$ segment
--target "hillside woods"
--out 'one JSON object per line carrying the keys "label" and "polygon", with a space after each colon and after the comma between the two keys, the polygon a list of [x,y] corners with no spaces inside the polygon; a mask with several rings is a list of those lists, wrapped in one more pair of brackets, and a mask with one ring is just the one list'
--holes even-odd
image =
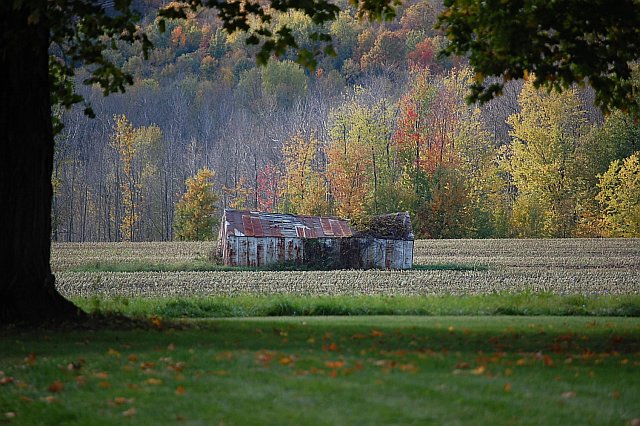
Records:
{"label": "hillside woods", "polygon": [[[54,241],[161,241],[179,238],[176,209],[186,190],[188,179],[206,175],[208,183],[199,185],[214,194],[207,199],[217,208],[208,214],[214,221],[223,207],[347,217],[357,223],[368,215],[393,211],[409,211],[418,238],[640,236],[640,162],[638,157],[640,128],[620,111],[603,118],[592,105],[592,93],[578,86],[561,94],[536,90],[529,81],[508,84],[503,96],[483,106],[465,104],[464,96],[473,76],[462,58],[440,58],[438,52],[446,41],[433,27],[440,6],[435,2],[407,2],[392,23],[361,23],[348,8],[329,27],[337,55],[321,57],[314,72],[293,63],[294,53],[270,61],[265,67],[255,66],[255,47],[246,45],[243,34],[225,34],[210,10],[168,24],[165,33],[157,31],[153,20],[159,1],[144,2],[144,25],[156,48],[145,62],[140,46],[120,45],[108,55],[136,79],[126,93],[103,98],[100,89],[76,85],[94,108],[98,119],[87,119],[80,108],[56,111],[66,126],[56,140],[54,175]],[[312,48],[313,24],[301,14],[280,14],[274,26],[287,21],[302,47]],[[87,71],[78,70],[79,81]]]}

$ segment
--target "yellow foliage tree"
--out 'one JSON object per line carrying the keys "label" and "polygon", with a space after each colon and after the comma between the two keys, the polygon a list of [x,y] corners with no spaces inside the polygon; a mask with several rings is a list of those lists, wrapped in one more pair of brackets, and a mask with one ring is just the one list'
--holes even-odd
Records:
{"label": "yellow foliage tree", "polygon": [[216,205],[218,198],[213,191],[213,185],[211,181],[214,176],[214,172],[206,167],[201,169],[193,176],[186,180],[186,191],[176,206],[176,217],[174,225],[175,233],[176,238],[180,240],[210,240],[214,238],[215,234],[214,229],[217,222],[216,209]]}
{"label": "yellow foliage tree", "polygon": [[149,177],[155,175],[155,169],[149,159],[157,154],[152,151],[159,143],[162,137],[162,133],[159,127],[154,125],[147,127],[136,128],[130,123],[125,115],[114,115],[115,124],[110,143],[117,153],[120,161],[119,169],[116,173],[116,183],[119,187],[121,192],[122,217],[117,224],[119,228],[122,240],[129,241],[135,240],[136,230],[140,219],[143,202],[143,191],[145,183],[149,183]]}
{"label": "yellow foliage tree", "polygon": [[622,161],[618,160],[613,161],[607,171],[599,176],[599,181],[597,185],[600,191],[595,198],[603,208],[604,212],[602,221],[605,234],[612,237],[640,237],[640,152],[636,152]]}
{"label": "yellow foliage tree", "polygon": [[122,202],[124,213],[119,226],[121,234],[123,240],[131,242],[134,238],[134,230],[136,222],[139,220],[138,203],[138,196],[141,190],[140,183],[136,178],[134,171],[133,164],[137,149],[134,126],[128,121],[125,115],[115,115],[114,119],[116,123],[113,135],[111,141],[112,146],[117,150],[122,165],[123,179],[120,183],[120,187],[122,194]]}
{"label": "yellow foliage tree", "polygon": [[512,127],[511,135],[513,139],[511,155],[507,167],[519,192],[513,207],[514,226],[520,237],[572,237],[577,221],[579,182],[577,177],[575,152],[588,128],[586,113],[576,90],[569,89],[561,93],[553,92],[547,94],[544,90],[536,89],[531,80],[526,82],[519,96],[520,113],[511,115],[507,121]]}
{"label": "yellow foliage tree", "polygon": [[329,205],[327,201],[327,188],[323,175],[314,165],[317,161],[320,145],[319,141],[313,137],[303,138],[300,134],[296,134],[285,143],[282,150],[284,169],[284,187],[282,197],[283,210],[296,214],[321,215],[329,213]]}

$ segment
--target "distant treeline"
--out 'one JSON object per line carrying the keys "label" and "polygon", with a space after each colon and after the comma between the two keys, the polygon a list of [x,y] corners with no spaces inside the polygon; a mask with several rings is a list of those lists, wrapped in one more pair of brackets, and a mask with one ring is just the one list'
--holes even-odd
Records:
{"label": "distant treeline", "polygon": [[[103,98],[98,88],[78,86],[97,112],[96,120],[85,118],[81,108],[58,112],[66,127],[57,138],[54,174],[54,241],[173,240],[176,206],[185,190],[185,181],[205,167],[214,171],[213,186],[221,209],[227,207],[348,217],[358,223],[369,215],[395,211],[410,211],[417,237],[444,238],[614,236],[640,236],[640,167],[637,152],[640,148],[640,126],[620,111],[603,118],[593,106],[591,92],[577,87],[559,94],[538,91],[528,82],[510,83],[503,96],[483,106],[467,105],[463,98],[473,78],[464,58],[440,58],[437,53],[447,41],[432,28],[440,7],[434,2],[407,2],[393,22],[373,24],[359,21],[348,6],[329,27],[337,55],[322,57],[315,71],[305,70],[293,62],[293,52],[262,67],[255,66],[255,47],[245,45],[244,35],[224,33],[211,11],[168,23],[166,33],[155,30],[153,1],[146,1],[144,25],[156,48],[145,62],[140,46],[122,45],[108,55],[136,79],[126,93]],[[298,13],[281,14],[273,25],[288,23],[302,47],[312,47],[313,22]],[[77,70],[80,81],[86,71]]]}

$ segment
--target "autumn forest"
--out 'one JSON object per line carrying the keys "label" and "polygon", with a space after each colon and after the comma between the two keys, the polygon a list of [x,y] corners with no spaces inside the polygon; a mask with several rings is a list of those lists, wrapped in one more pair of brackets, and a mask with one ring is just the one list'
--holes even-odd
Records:
{"label": "autumn forest", "polygon": [[[328,25],[336,55],[321,55],[314,70],[295,64],[293,52],[271,60],[265,67],[255,65],[256,47],[246,44],[246,34],[225,34],[213,12],[205,10],[184,20],[167,21],[166,32],[159,32],[154,21],[158,0],[148,0],[139,6],[146,16],[141,23],[155,47],[144,61],[141,45],[122,44],[106,55],[135,79],[128,92],[103,98],[100,88],[80,84],[89,72],[77,69],[77,89],[96,111],[96,120],[85,117],[82,106],[54,111],[65,127],[56,137],[54,172],[53,233],[54,241],[158,241],[215,238],[215,230],[194,230],[184,225],[190,206],[187,188],[206,193],[216,209],[202,213],[215,221],[224,207],[348,217],[356,224],[372,214],[409,210],[418,238],[640,237],[640,126],[621,111],[604,116],[593,105],[593,95],[587,87],[576,86],[560,93],[536,89],[529,80],[508,83],[502,96],[484,105],[468,105],[464,100],[474,76],[464,59],[438,55],[447,40],[434,27],[440,7],[438,2],[406,2],[393,21],[373,24],[360,21],[345,3],[338,18]],[[274,25],[289,24],[301,48],[313,49],[314,23],[301,13],[279,14]]]}

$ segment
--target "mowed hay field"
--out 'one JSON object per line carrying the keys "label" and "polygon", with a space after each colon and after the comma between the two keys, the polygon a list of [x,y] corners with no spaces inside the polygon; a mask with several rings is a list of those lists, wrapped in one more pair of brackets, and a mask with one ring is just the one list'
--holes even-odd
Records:
{"label": "mowed hay field", "polygon": [[215,248],[216,242],[90,243],[53,243],[52,264],[59,290],[68,297],[115,296],[130,297],[187,296],[274,295],[281,294],[304,295],[408,295],[485,294],[500,292],[544,292],[556,294],[640,294],[640,239],[577,239],[495,240],[418,240],[415,245],[414,264],[422,269],[403,271],[374,270],[306,271],[214,271],[192,272],[73,272],[86,265],[99,264],[147,263],[152,264],[202,262]]}

